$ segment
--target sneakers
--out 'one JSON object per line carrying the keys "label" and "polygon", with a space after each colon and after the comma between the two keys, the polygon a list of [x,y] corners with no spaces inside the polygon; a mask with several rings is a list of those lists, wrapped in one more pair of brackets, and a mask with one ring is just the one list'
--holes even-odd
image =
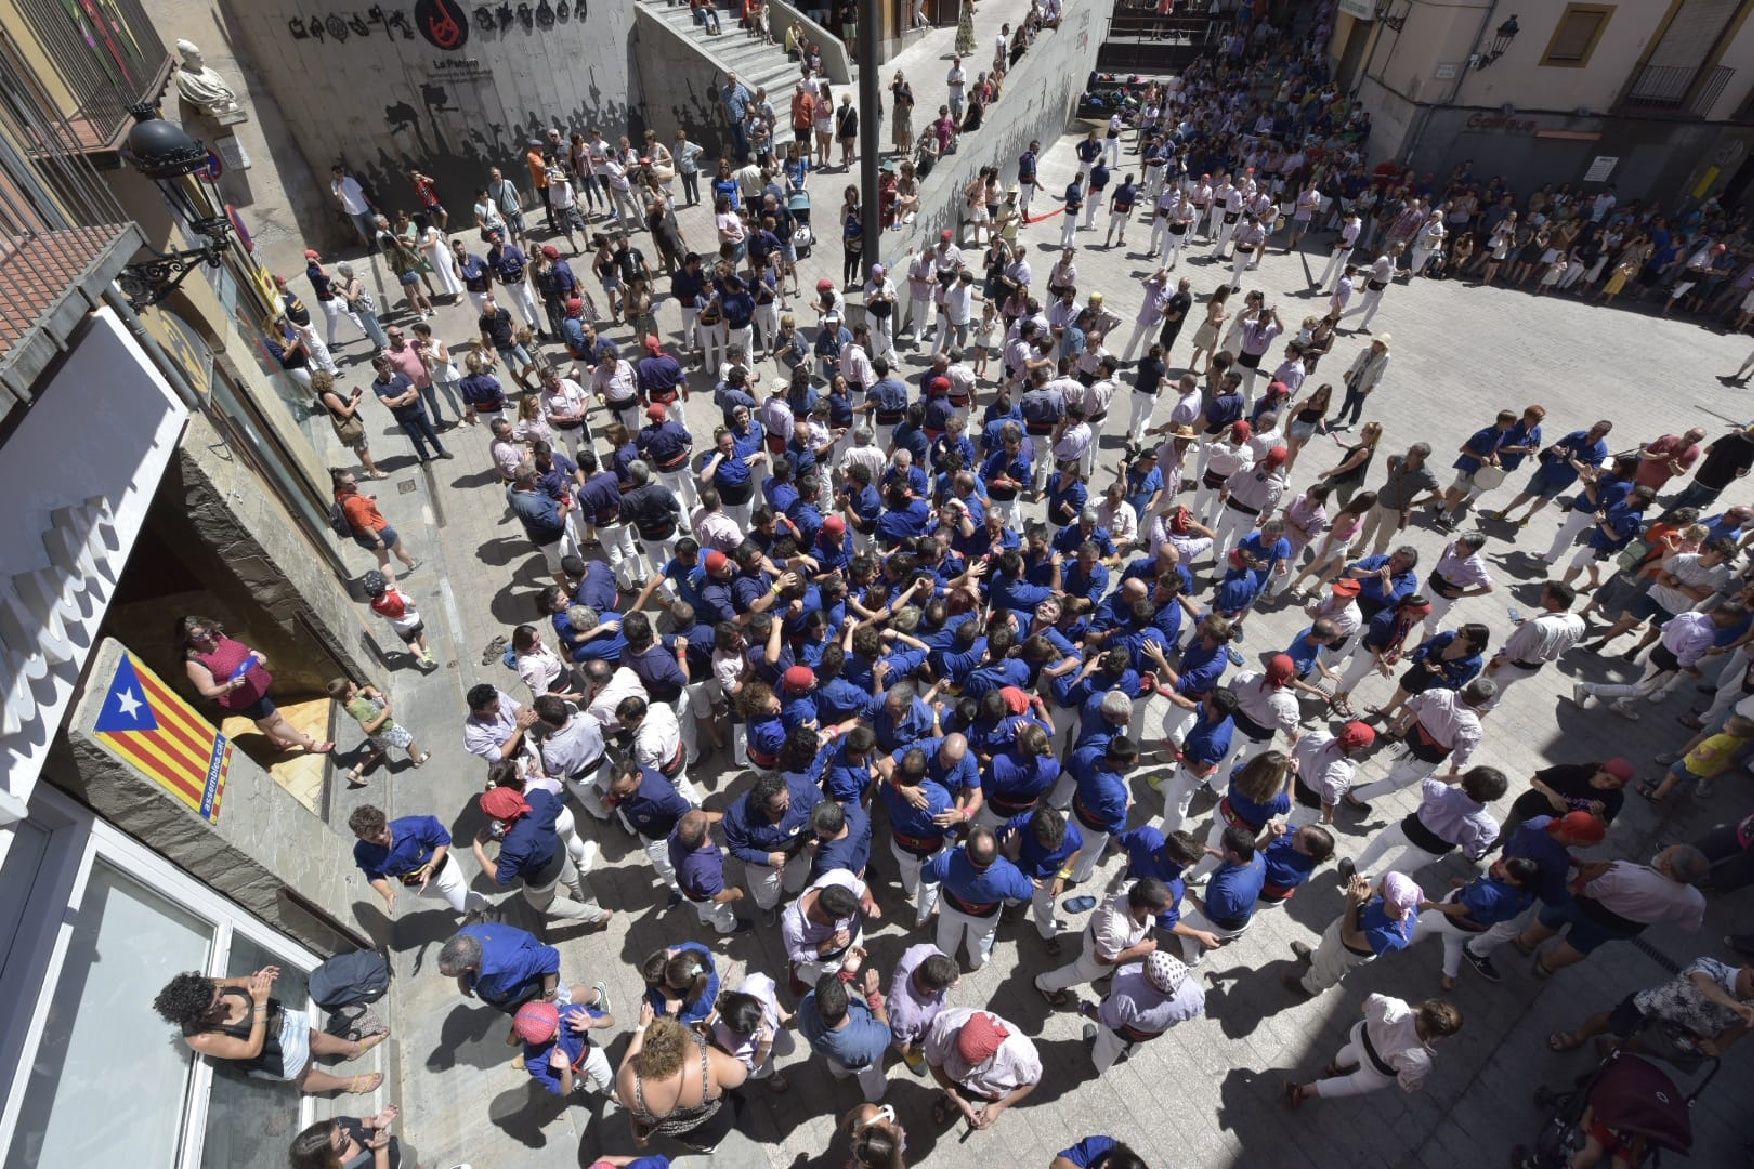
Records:
{"label": "sneakers", "polygon": [[1490,958],[1476,955],[1464,945],[1463,956],[1474,970],[1482,977],[1491,983],[1498,983],[1502,981],[1502,976],[1493,965]]}
{"label": "sneakers", "polygon": [[1589,695],[1583,683],[1574,683],[1571,689],[1571,695],[1572,701],[1580,707],[1586,705]]}
{"label": "sneakers", "polygon": [[591,984],[598,995],[597,1001],[591,1005],[605,1014],[611,1014],[613,1010],[606,982],[599,981]]}
{"label": "sneakers", "polygon": [[1618,715],[1631,721],[1638,721],[1641,717],[1640,711],[1623,701],[1617,701],[1609,705],[1609,709]]}

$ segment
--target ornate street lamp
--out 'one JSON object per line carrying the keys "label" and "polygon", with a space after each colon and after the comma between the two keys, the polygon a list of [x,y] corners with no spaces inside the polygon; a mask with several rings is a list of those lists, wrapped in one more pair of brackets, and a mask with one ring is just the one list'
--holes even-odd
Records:
{"label": "ornate street lamp", "polygon": [[127,266],[118,280],[136,310],[161,302],[177,288],[189,272],[200,266],[219,267],[232,226],[226,214],[212,214],[212,208],[223,206],[214,183],[212,158],[207,148],[179,126],[162,118],[153,103],[138,103],[128,110],[137,119],[121,151],[128,165],[157,185],[186,231],[201,244],[195,248],[167,253],[149,252],[149,258]]}
{"label": "ornate street lamp", "polygon": [[1520,31],[1517,22],[1517,18],[1514,14],[1498,27],[1492,39],[1481,52],[1477,54],[1473,64],[1476,69],[1483,68],[1500,58],[1509,47]]}

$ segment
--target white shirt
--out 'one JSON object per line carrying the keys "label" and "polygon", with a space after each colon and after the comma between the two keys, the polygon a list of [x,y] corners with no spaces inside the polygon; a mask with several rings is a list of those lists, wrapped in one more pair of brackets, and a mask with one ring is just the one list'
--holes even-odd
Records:
{"label": "white shirt", "polygon": [[1034,1044],[1016,1024],[998,1019],[1008,1034],[994,1054],[981,1064],[971,1066],[958,1054],[956,1041],[959,1030],[977,1011],[967,1008],[952,1008],[939,1014],[928,1031],[923,1054],[930,1065],[942,1068],[949,1077],[973,1094],[989,1100],[1005,1096],[1020,1087],[1041,1082],[1043,1066]]}
{"label": "white shirt", "polygon": [[853,465],[864,465],[871,473],[871,482],[878,483],[888,460],[883,452],[875,443],[862,446],[850,446],[842,453],[838,467],[844,478]]}
{"label": "white shirt", "polygon": [[803,910],[804,898],[831,886],[845,887],[862,901],[866,894],[866,885],[847,869],[831,869],[809,884],[799,897],[785,908],[781,921],[782,939],[789,959],[797,964],[822,960],[817,948],[841,929],[853,930],[854,918],[837,919],[827,925],[807,919]]}
{"label": "white shirt", "polygon": [[1671,921],[1687,931],[1698,930],[1703,922],[1705,899],[1699,890],[1671,879],[1654,868],[1629,861],[1612,862],[1606,873],[1584,886],[1582,893],[1617,915],[1632,921],[1650,924]]}
{"label": "white shirt", "polygon": [[588,778],[586,772],[594,771],[603,758],[605,745],[600,725],[594,718],[573,716],[558,730],[546,733],[540,740],[539,755],[544,768],[549,774],[564,780],[579,780]]}
{"label": "white shirt", "polygon": [[517,655],[517,667],[520,676],[530,690],[533,699],[549,693],[554,682],[560,678],[566,667],[557,655],[545,645],[541,645],[536,652]]}
{"label": "white shirt", "polygon": [[674,710],[666,703],[654,702],[649,705],[636,733],[633,745],[634,758],[643,766],[656,770],[664,770],[676,758],[682,742],[680,725]]}
{"label": "white shirt", "polygon": [[516,728],[516,717],[522,706],[503,691],[498,691],[498,715],[493,721],[483,722],[470,713],[464,724],[463,737],[466,750],[491,762],[499,762],[503,757],[500,746]]}
{"label": "white shirt", "polygon": [[1299,703],[1295,693],[1287,687],[1275,687],[1269,684],[1265,674],[1259,671],[1242,671],[1232,676],[1229,687],[1237,697],[1240,712],[1253,722],[1271,730],[1281,731],[1288,736],[1295,734],[1300,720]]}
{"label": "white shirt", "polygon": [[346,175],[331,181],[331,190],[341,201],[344,211],[351,216],[367,213],[370,209],[368,201],[360,183],[352,175]]}
{"label": "white shirt", "polygon": [[1097,506],[1098,525],[1107,529],[1117,546],[1135,542],[1138,534],[1138,520],[1133,506],[1125,500],[1111,505],[1105,497]]}
{"label": "white shirt", "polygon": [[1544,613],[1519,624],[1504,644],[1501,653],[1510,662],[1550,662],[1556,660],[1581,640],[1587,631],[1586,623],[1579,615],[1568,613]]}
{"label": "white shirt", "polygon": [[1356,762],[1345,756],[1337,738],[1327,731],[1317,730],[1302,735],[1292,752],[1297,774],[1304,786],[1319,794],[1324,805],[1336,805],[1351,785],[1356,769]]}
{"label": "white shirt", "polygon": [[1461,590],[1491,587],[1492,580],[1484,562],[1478,553],[1463,555],[1457,542],[1452,542],[1445,550],[1435,566],[1435,575]]}
{"label": "white shirt", "polygon": [[1438,745],[1448,745],[1451,751],[1448,761],[1452,770],[1463,771],[1482,740],[1482,729],[1476,712],[1463,704],[1458,692],[1446,690],[1432,690],[1415,695],[1406,702],[1405,707],[1416,715],[1418,723]]}
{"label": "white shirt", "polygon": [[714,1044],[743,1063],[752,1071],[759,1070],[754,1058],[762,1041],[772,1039],[780,1028],[780,1012],[774,980],[765,974],[751,972],[734,988],[736,993],[745,994],[755,998],[762,1003],[762,1021],[754,1033],[742,1037],[733,1032],[721,1021],[715,1021],[712,1026]]}
{"label": "white shirt", "polygon": [[629,697],[649,698],[639,677],[630,667],[616,667],[609,681],[588,706],[587,713],[598,722],[604,730],[613,733],[621,729],[615,711],[622,700]]}
{"label": "white shirt", "polygon": [[1087,929],[1095,947],[1095,954],[1112,962],[1123,951],[1139,944],[1155,927],[1155,915],[1150,915],[1142,923],[1134,917],[1128,902],[1128,893],[1124,890],[1112,897],[1094,912]]}
{"label": "white shirt", "polygon": [[1416,1032],[1417,1011],[1402,999],[1371,993],[1363,1004],[1364,1024],[1371,1047],[1385,1063],[1396,1069],[1396,1081],[1403,1091],[1414,1092],[1423,1084],[1431,1069],[1431,1050]]}
{"label": "white shirt", "polygon": [[740,545],[745,535],[741,526],[723,510],[711,511],[701,508],[696,510],[690,521],[691,531],[703,550],[717,550],[728,554]]}
{"label": "white shirt", "polygon": [[1056,459],[1062,461],[1080,460],[1090,448],[1092,440],[1090,428],[1085,422],[1079,421],[1065,429],[1053,447],[1053,454]]}
{"label": "white shirt", "polygon": [[1681,591],[1681,587],[1709,587],[1708,597],[1722,589],[1731,578],[1731,566],[1724,562],[1709,566],[1701,565],[1699,553],[1679,553],[1671,556],[1662,563],[1662,570],[1678,578],[1679,587],[1671,587],[1659,582],[1653,583],[1649,590],[1650,599],[1668,613],[1675,614],[1694,609],[1701,602]]}

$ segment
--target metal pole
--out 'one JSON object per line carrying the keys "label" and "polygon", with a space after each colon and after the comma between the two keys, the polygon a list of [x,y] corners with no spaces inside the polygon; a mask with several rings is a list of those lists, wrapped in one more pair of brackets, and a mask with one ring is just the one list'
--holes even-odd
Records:
{"label": "metal pole", "polygon": [[880,129],[877,115],[880,103],[880,81],[878,69],[879,0],[864,0],[858,7],[858,53],[859,87],[861,195],[863,239],[863,273],[868,279],[870,267],[880,261],[878,254],[882,234],[878,203],[880,151]]}

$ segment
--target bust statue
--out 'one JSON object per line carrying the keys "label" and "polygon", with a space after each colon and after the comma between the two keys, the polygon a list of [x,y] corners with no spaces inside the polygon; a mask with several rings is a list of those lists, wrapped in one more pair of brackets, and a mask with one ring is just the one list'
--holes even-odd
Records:
{"label": "bust statue", "polygon": [[176,42],[182,60],[173,76],[182,99],[224,124],[245,121],[247,116],[238,104],[235,94],[215,71],[204,65],[198,46],[186,39]]}

